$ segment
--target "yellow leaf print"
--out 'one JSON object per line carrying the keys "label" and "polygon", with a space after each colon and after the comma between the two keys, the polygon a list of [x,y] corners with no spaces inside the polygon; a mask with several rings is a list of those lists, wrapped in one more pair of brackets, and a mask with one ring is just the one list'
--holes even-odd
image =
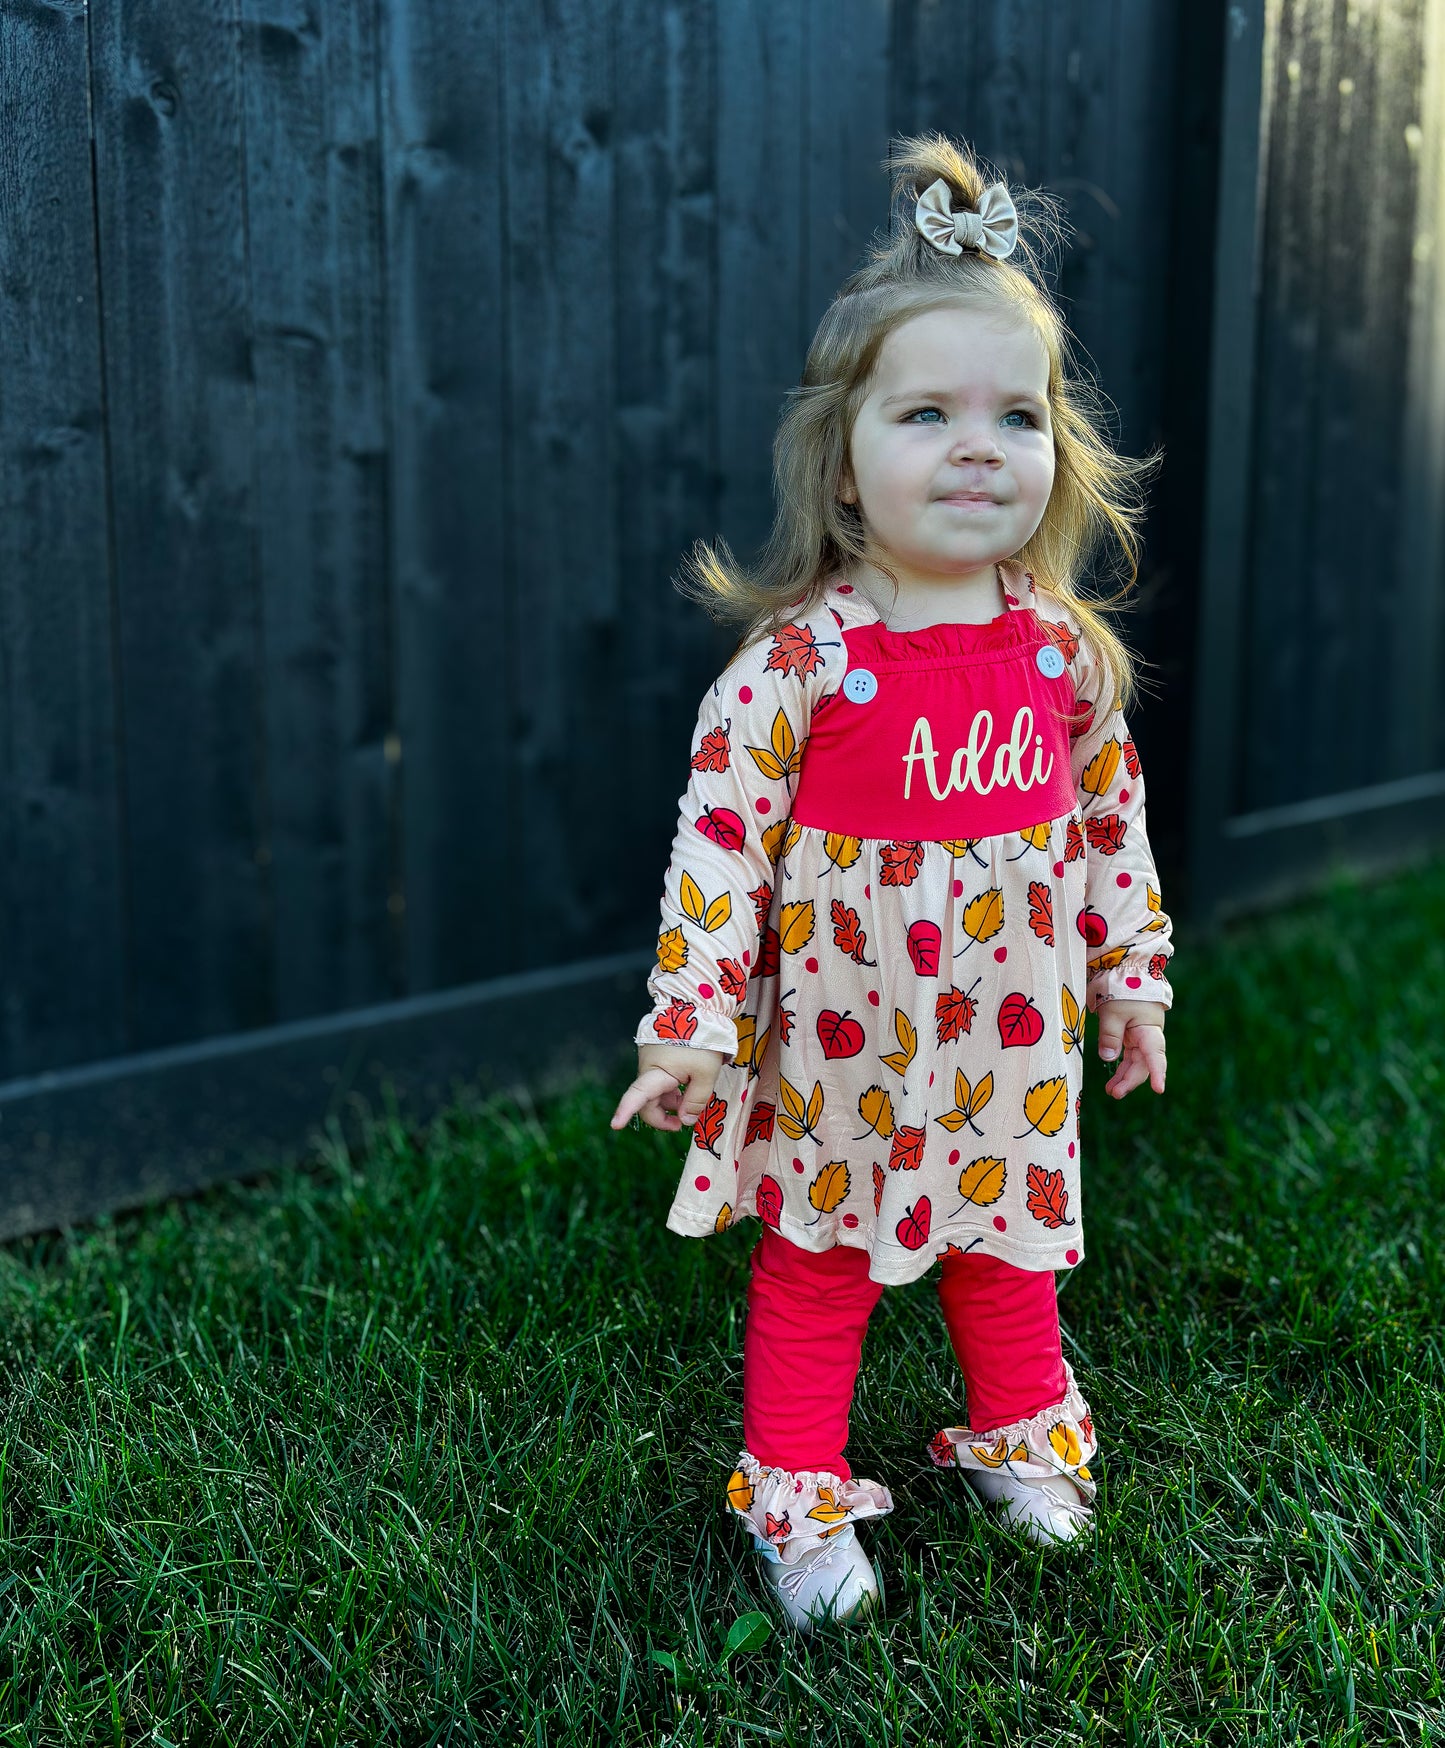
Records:
{"label": "yellow leaf print", "polygon": [[771,863],[775,866],[787,855],[800,839],[801,827],[791,818],[777,822],[762,833],[761,843]]}
{"label": "yellow leaf print", "polygon": [[917,1031],[902,1009],[895,1009],[894,1027],[900,1048],[894,1052],[879,1058],[902,1077],[914,1058],[917,1046]]}
{"label": "yellow leaf print", "polygon": [[973,1445],[969,1447],[975,1457],[990,1468],[1001,1467],[1008,1457],[1006,1437],[1000,1436],[991,1446]]}
{"label": "yellow leaf print", "polygon": [[1087,962],[1088,973],[1092,976],[1103,970],[1111,969],[1121,963],[1129,951],[1125,945],[1110,950]]}
{"label": "yellow leaf print", "polygon": [[975,838],[960,840],[946,840],[942,841],[941,847],[955,858],[968,854],[981,839]]}
{"label": "yellow leaf print", "polygon": [[756,1041],[749,1063],[749,1080],[756,1079],[759,1075],[766,1056],[772,1028],[765,1028]]}
{"label": "yellow leaf print", "polygon": [[1084,1012],[1066,984],[1062,984],[1061,1007],[1064,1026],[1061,1035],[1066,1055],[1074,1048],[1083,1049],[1085,1020]]}
{"label": "yellow leaf print", "polygon": [[829,833],[824,836],[824,851],[830,863],[841,871],[849,870],[857,861],[862,849],[862,838]]}
{"label": "yellow leaf print", "polygon": [[675,926],[660,932],[657,947],[657,957],[660,969],[666,973],[674,972],[686,966],[688,956],[688,945],[681,927]]}
{"label": "yellow leaf print", "polygon": [[725,1202],[720,1209],[715,1222],[714,1233],[718,1234],[725,1230],[730,1225],[732,1211],[731,1204]]}
{"label": "yellow leaf print", "polygon": [[1043,821],[1019,833],[1020,837],[1031,847],[1038,849],[1043,849],[1047,847],[1051,833],[1051,821]]}
{"label": "yellow leaf print", "polygon": [[853,1138],[861,1141],[871,1132],[885,1139],[892,1137],[894,1126],[893,1114],[890,1096],[883,1087],[869,1086],[859,1100],[859,1113],[867,1126],[863,1134]]}
{"label": "yellow leaf print", "polygon": [[780,1108],[777,1113],[777,1124],[790,1139],[797,1141],[814,1132],[824,1106],[824,1097],[820,1083],[816,1083],[805,1106],[801,1093],[786,1078],[780,1076],[779,1083]]}
{"label": "yellow leaf print", "polygon": [[959,1191],[965,1201],[980,1206],[991,1205],[1002,1197],[1006,1180],[1006,1164],[1003,1158],[983,1157],[970,1162],[960,1173]]}
{"label": "yellow leaf print", "polygon": [[835,1161],[827,1164],[821,1169],[809,1187],[808,1198],[811,1205],[821,1214],[832,1212],[847,1196],[850,1183],[849,1170],[845,1161]]}
{"label": "yellow leaf print", "polygon": [[780,708],[775,716],[770,735],[771,747],[763,750],[749,745],[746,749],[763,775],[774,780],[787,780],[798,772],[801,757],[791,726],[784,711]]}
{"label": "yellow leaf print", "polygon": [[980,943],[987,941],[1003,927],[1003,896],[1000,888],[991,888],[979,895],[965,907],[962,920],[963,931],[974,941]]}
{"label": "yellow leaf print", "polygon": [[691,875],[683,871],[679,885],[681,905],[686,915],[709,933],[714,932],[728,922],[731,912],[731,897],[726,891],[709,903]]}
{"label": "yellow leaf print", "polygon": [[978,1130],[972,1119],[988,1104],[993,1092],[993,1077],[991,1071],[985,1073],[971,1093],[968,1080],[960,1068],[955,1075],[955,1108],[934,1120],[950,1132],[956,1132],[966,1123]]}
{"label": "yellow leaf print", "polygon": [[1048,1435],[1050,1444],[1062,1461],[1069,1466],[1077,1466],[1081,1458],[1081,1445],[1075,1428],[1067,1422],[1061,1421],[1050,1428]]}
{"label": "yellow leaf print", "polygon": [[1025,1113],[1031,1127],[1015,1138],[1024,1139],[1033,1129],[1046,1136],[1058,1134],[1070,1112],[1066,1076],[1056,1076],[1037,1083],[1026,1091],[1024,1102]]}
{"label": "yellow leaf print", "polygon": [[835,1489],[819,1486],[818,1491],[820,1503],[806,1514],[808,1518],[827,1523],[836,1523],[850,1515],[849,1509],[839,1506]]}
{"label": "yellow leaf print", "polygon": [[780,950],[789,954],[797,954],[812,939],[815,927],[815,906],[812,900],[786,903],[781,907],[779,933]]}
{"label": "yellow leaf print", "polygon": [[1099,796],[1111,790],[1116,778],[1121,757],[1121,748],[1118,740],[1112,737],[1105,741],[1097,754],[1087,764],[1082,775],[1080,787],[1086,793]]}
{"label": "yellow leaf print", "polygon": [[1157,931],[1167,926],[1168,920],[1162,912],[1162,900],[1159,891],[1149,884],[1146,877],[1146,901],[1149,910],[1155,914],[1153,920],[1143,926],[1143,932]]}
{"label": "yellow leaf print", "polygon": [[735,1510],[745,1513],[751,1508],[754,1495],[754,1486],[742,1470],[735,1470],[728,1481],[726,1492],[729,1503]]}
{"label": "yellow leaf print", "polygon": [[756,1042],[756,1016],[752,1014],[742,1014],[735,1017],[734,1022],[738,1045],[737,1052],[733,1060],[734,1065],[747,1066],[752,1065]]}

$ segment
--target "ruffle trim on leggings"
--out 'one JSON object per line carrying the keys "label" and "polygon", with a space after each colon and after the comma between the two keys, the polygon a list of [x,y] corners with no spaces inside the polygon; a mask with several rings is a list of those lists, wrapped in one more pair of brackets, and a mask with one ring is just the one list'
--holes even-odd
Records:
{"label": "ruffle trim on leggings", "polygon": [[740,1452],[726,1490],[729,1507],[756,1536],[778,1550],[783,1564],[792,1565],[851,1523],[882,1515],[894,1509],[890,1491],[877,1482],[853,1478],[845,1481],[832,1472],[795,1471],[763,1465],[745,1449]]}
{"label": "ruffle trim on leggings", "polygon": [[1063,1474],[1075,1482],[1086,1503],[1091,1503],[1098,1488],[1088,1466],[1098,1451],[1090,1409],[1065,1358],[1067,1392],[1062,1402],[1023,1421],[982,1432],[960,1427],[942,1428],[931,1440],[927,1451],[935,1466],[987,1470],[1007,1469],[1011,1474],[1039,1478]]}

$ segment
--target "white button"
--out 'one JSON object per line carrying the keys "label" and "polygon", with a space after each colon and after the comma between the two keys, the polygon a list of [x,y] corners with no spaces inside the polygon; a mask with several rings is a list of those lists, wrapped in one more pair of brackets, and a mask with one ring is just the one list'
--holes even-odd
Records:
{"label": "white button", "polygon": [[1036,658],[1037,668],[1048,678],[1057,678],[1064,672],[1066,664],[1061,650],[1054,644],[1045,644],[1039,648]]}
{"label": "white button", "polygon": [[866,704],[874,698],[878,689],[878,683],[875,675],[867,669],[859,668],[848,671],[841,686],[845,696],[851,701],[858,704]]}

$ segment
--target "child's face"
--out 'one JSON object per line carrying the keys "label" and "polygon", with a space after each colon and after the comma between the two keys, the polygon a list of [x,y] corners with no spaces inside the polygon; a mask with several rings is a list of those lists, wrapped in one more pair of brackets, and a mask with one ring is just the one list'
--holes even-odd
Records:
{"label": "child's face", "polygon": [[1054,478],[1054,447],[1047,400],[1048,356],[1033,326],[1000,313],[947,307],[912,317],[887,336],[873,383],[855,421],[840,499],[858,503],[870,545],[909,580],[956,579],[1014,555],[1040,525]]}

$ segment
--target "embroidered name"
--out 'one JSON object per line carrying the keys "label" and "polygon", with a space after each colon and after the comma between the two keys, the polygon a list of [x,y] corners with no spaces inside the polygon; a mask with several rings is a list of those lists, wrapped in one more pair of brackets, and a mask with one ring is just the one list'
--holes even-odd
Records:
{"label": "embroidered name", "polygon": [[1032,709],[1024,704],[1016,713],[1010,738],[994,749],[991,770],[985,779],[984,766],[993,725],[992,713],[984,708],[975,714],[966,743],[954,752],[946,782],[939,788],[936,769],[938,757],[927,716],[920,716],[915,723],[908,753],[902,758],[906,768],[904,799],[910,799],[915,762],[922,762],[932,798],[942,801],[951,791],[965,792],[971,788],[977,795],[987,795],[996,787],[1012,786],[1023,792],[1047,781],[1053,769],[1052,753],[1041,767],[1043,735],[1034,733],[1032,759],[1027,775],[1024,764],[1033,727]]}

